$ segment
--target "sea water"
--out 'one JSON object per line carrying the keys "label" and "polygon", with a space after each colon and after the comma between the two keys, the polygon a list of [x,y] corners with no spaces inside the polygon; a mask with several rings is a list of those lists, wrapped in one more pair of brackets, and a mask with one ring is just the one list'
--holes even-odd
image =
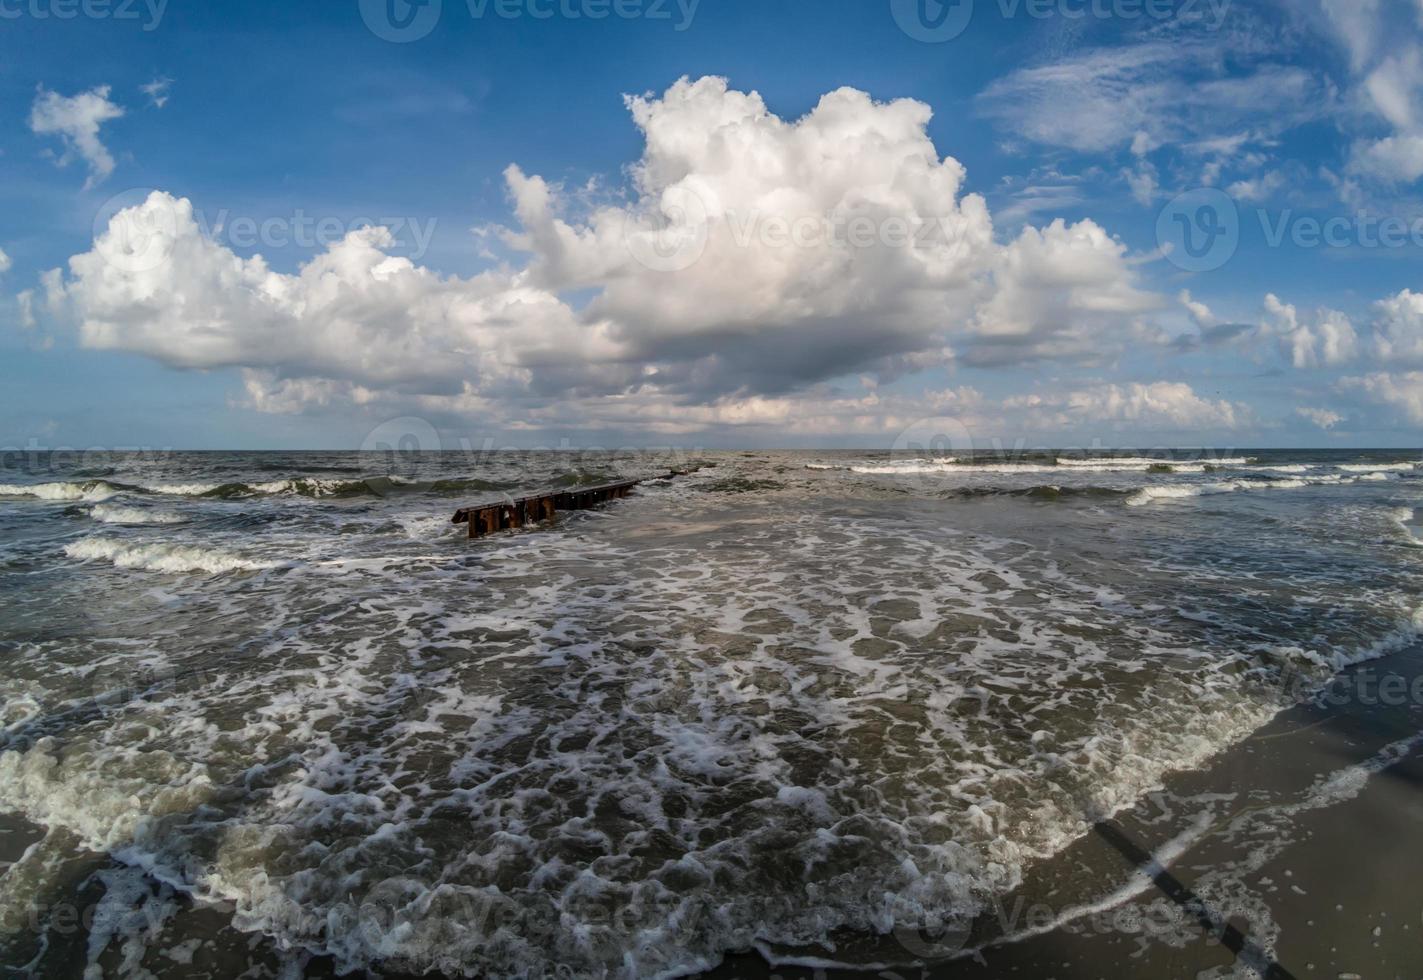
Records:
{"label": "sea water", "polygon": [[[318,959],[336,970],[629,977],[694,973],[738,949],[809,949],[834,962],[837,936],[963,924],[1098,821],[1141,798],[1175,770],[1202,766],[1342,668],[1408,644],[1419,631],[1423,475],[1417,452],[1235,452],[918,457],[880,452],[621,453],[187,453],[23,456],[0,471],[0,811],[16,844],[0,879],[0,957],[36,969],[64,958],[97,969],[218,962],[228,975],[297,969]],[[692,462],[704,468],[595,510],[471,542],[449,517],[457,507],[535,491],[656,475]],[[56,909],[87,911],[82,932],[59,929]]]}

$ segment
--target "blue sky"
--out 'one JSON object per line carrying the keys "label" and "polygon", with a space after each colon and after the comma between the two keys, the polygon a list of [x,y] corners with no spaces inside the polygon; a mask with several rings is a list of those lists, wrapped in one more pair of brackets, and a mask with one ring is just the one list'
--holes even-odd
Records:
{"label": "blue sky", "polygon": [[[5,220],[0,226],[0,446],[349,447],[427,421],[447,445],[884,445],[927,418],[950,418],[975,440],[1040,445],[1416,445],[1423,421],[1423,215],[1423,63],[1419,3],[1261,0],[858,0],[762,4],[682,0],[447,0],[412,9],[402,0],[335,0],[322,4],[0,0],[0,184]],[[113,258],[135,228],[154,252]]]}

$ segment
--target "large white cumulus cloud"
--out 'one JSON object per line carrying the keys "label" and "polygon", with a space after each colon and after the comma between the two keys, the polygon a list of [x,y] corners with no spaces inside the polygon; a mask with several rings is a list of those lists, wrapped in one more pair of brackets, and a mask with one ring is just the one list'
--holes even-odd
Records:
{"label": "large white cumulus cloud", "polygon": [[1110,360],[1161,303],[1138,286],[1124,246],[1091,221],[1026,229],[1014,241],[999,241],[983,198],[965,191],[963,165],[940,155],[927,134],[930,107],[910,99],[881,103],[852,88],[831,92],[798,121],[779,118],[756,93],[736,92],[722,78],[682,79],[660,96],[626,100],[646,147],[632,168],[630,198],[597,203],[511,165],[505,175],[517,222],[502,237],[523,260],[468,278],[444,276],[391,253],[392,238],[382,228],[355,231],[292,273],[276,272],[259,256],[244,258],[204,235],[189,202],[159,192],[114,218],[89,251],[70,259],[67,275],[51,280],[51,303],[71,311],[86,346],[136,351],[182,368],[242,367],[253,405],[277,411],[401,394],[433,408],[531,411],[557,400],[630,415],[630,400],[654,408],[659,420],[726,417],[706,409],[736,399],[793,395],[851,374],[888,378],[953,361],[997,364],[1045,359]]}

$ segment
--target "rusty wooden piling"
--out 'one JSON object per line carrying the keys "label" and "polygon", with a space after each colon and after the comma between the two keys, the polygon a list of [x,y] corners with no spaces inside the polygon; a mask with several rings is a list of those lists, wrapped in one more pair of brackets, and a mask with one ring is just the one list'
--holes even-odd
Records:
{"label": "rusty wooden piling", "polygon": [[[500,531],[552,520],[557,512],[588,509],[609,501],[627,497],[643,480],[628,480],[591,487],[556,491],[514,499],[462,508],[453,515],[452,523],[467,523],[469,538],[476,538]],[[664,481],[696,473],[700,466],[674,471],[651,480]]]}
{"label": "rusty wooden piling", "polygon": [[557,512],[587,509],[609,501],[627,497],[642,480],[630,480],[598,486],[559,491],[459,509],[453,516],[452,523],[468,523],[468,537],[475,538],[499,531],[516,528],[553,519]]}

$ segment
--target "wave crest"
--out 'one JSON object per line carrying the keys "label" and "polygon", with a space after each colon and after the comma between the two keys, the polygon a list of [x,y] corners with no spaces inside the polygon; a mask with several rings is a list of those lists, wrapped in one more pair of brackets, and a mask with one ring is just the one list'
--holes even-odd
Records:
{"label": "wave crest", "polygon": [[199,572],[218,574],[233,571],[253,571],[273,568],[273,564],[249,560],[220,550],[183,545],[154,543],[147,544],[133,543],[107,538],[87,538],[68,544],[64,550],[68,557],[83,561],[107,561],[120,568],[176,573]]}

